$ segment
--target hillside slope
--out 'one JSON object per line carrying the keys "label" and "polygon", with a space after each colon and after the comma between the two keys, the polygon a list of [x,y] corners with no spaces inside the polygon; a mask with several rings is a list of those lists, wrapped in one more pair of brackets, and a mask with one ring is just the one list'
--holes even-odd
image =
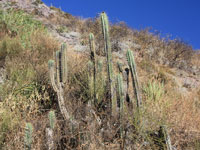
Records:
{"label": "hillside slope", "polygon": [[[32,149],[47,149],[52,140],[54,149],[165,149],[166,145],[160,132],[160,127],[166,124],[168,129],[174,149],[200,149],[200,143],[200,60],[200,53],[193,50],[191,46],[178,39],[161,38],[158,34],[152,33],[147,29],[139,31],[129,28],[125,23],[121,22],[110,25],[110,36],[112,52],[113,74],[117,75],[119,71],[118,66],[123,71],[128,68],[127,56],[127,50],[131,49],[135,57],[139,84],[142,100],[142,109],[138,115],[135,98],[134,87],[131,82],[131,77],[127,78],[123,73],[123,86],[129,95],[125,109],[124,119],[126,136],[121,138],[121,128],[119,116],[113,116],[112,120],[109,117],[110,113],[108,107],[109,92],[107,92],[108,87],[107,82],[108,77],[107,73],[106,60],[107,55],[104,50],[104,42],[102,33],[101,20],[98,15],[96,18],[84,19],[77,18],[54,7],[48,7],[39,0],[0,0],[0,7],[0,92],[0,149],[24,149],[24,134],[27,135],[24,129],[28,121],[33,125],[32,142]],[[58,97],[51,84],[48,69],[48,60],[54,58],[62,43],[66,43],[67,47],[67,55],[68,77],[66,85],[64,89],[64,105],[70,113],[72,119],[64,120]],[[102,69],[97,77],[97,84],[93,86],[94,77],[90,71],[91,66],[88,66],[88,62],[92,61],[90,52],[89,37],[90,33],[94,33],[98,66],[102,61]],[[48,132],[49,126],[48,114],[51,109],[56,113],[56,121],[52,139]],[[95,86],[97,87],[96,94],[98,101],[98,105],[91,105],[94,93],[93,92]],[[128,107],[130,100],[132,100],[132,108]],[[130,85],[127,89],[127,84],[130,79]],[[137,118],[143,118],[139,122]]]}

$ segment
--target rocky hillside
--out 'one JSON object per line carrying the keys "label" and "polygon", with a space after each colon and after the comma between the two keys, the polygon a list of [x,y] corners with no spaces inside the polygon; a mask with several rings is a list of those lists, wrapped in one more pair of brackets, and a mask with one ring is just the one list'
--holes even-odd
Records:
{"label": "rocky hillside", "polygon": [[[57,8],[47,6],[39,0],[0,0],[0,96],[0,149],[19,149],[30,148],[31,144],[33,149],[166,149],[170,149],[165,137],[161,134],[164,125],[168,127],[167,131],[171,141],[172,149],[199,149],[200,147],[200,75],[200,55],[199,51],[194,51],[191,46],[178,39],[161,38],[159,34],[153,33],[146,29],[140,31],[129,28],[123,21],[116,24],[110,24],[110,46],[112,51],[113,77],[122,73],[124,92],[121,97],[126,95],[125,108],[123,115],[123,127],[122,124],[121,115],[114,115],[110,118],[109,102],[110,97],[109,84],[109,73],[107,76],[107,63],[106,58],[110,55],[104,50],[105,46],[104,36],[102,34],[102,21],[100,17],[85,19],[78,18]],[[56,52],[62,43],[66,43],[67,47],[67,79],[65,84],[61,83],[62,92],[55,90],[51,81],[48,68],[48,60],[53,59],[62,52]],[[134,89],[135,81],[132,86],[131,69],[127,60],[127,52],[128,48],[132,51],[135,58],[137,69],[138,87]],[[94,57],[91,53],[91,43],[89,39],[90,32],[94,34],[96,48],[95,48],[97,60],[93,62]],[[142,101],[142,108],[138,111],[137,99],[138,101],[137,93],[140,93]],[[94,66],[98,66],[96,76],[91,69]],[[119,92],[115,97],[118,101],[122,101]],[[117,113],[122,111],[119,103],[117,107]],[[70,117],[63,113],[66,107]],[[92,104],[94,99],[98,101],[96,104]],[[120,81],[112,79],[116,84]],[[113,93],[118,91],[117,85]],[[50,62],[50,68],[55,64]],[[131,70],[127,77],[127,70]],[[99,72],[98,68],[103,68]],[[23,130],[26,126],[27,130]],[[63,104],[61,108],[61,101]]]}

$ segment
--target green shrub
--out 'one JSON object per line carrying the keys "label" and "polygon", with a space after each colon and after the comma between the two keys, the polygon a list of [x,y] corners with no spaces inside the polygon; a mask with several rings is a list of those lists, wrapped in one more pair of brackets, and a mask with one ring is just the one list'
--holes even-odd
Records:
{"label": "green shrub", "polygon": [[11,9],[7,11],[0,11],[0,22],[6,24],[8,32],[11,32],[13,37],[14,36],[18,35],[20,37],[22,45],[25,47],[29,47],[30,46],[28,41],[30,41],[31,34],[36,30],[45,30],[44,26],[40,22],[33,19],[32,16],[31,16],[20,10],[15,10]]}
{"label": "green shrub", "polygon": [[158,100],[163,96],[165,92],[164,88],[164,84],[157,81],[149,81],[145,87],[144,85],[144,91],[147,98],[147,100],[159,101]]}

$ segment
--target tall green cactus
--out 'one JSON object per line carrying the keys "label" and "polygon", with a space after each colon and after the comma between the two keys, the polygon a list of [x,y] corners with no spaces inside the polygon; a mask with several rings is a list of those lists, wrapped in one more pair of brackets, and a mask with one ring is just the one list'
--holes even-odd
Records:
{"label": "tall green cactus", "polygon": [[[112,59],[111,44],[110,44],[109,27],[109,23],[108,18],[105,12],[102,12],[101,15],[101,21],[102,29],[104,40],[104,49],[106,54],[107,62],[108,79],[109,89],[110,91],[109,92],[110,100],[112,104],[114,103],[113,90],[114,92],[113,78],[113,74]],[[114,109],[114,106],[112,106],[112,109]]]}
{"label": "tall green cactus", "polygon": [[56,82],[59,83],[60,83],[61,75],[60,77],[61,72],[60,71],[60,51],[56,51],[56,57],[55,55],[56,65]]}
{"label": "tall green cactus", "polygon": [[137,107],[140,108],[142,103],[142,99],[141,98],[139,86],[138,82],[138,78],[136,70],[136,66],[133,54],[131,50],[128,50],[127,53],[127,58],[129,66],[131,72],[132,82],[134,90],[135,97],[137,101]]}
{"label": "tall green cactus", "polygon": [[55,80],[55,72],[54,67],[55,69],[55,64],[54,60],[49,60],[48,63],[49,70],[50,78],[54,91],[58,91],[57,87],[55,83],[56,83]]}
{"label": "tall green cactus", "polygon": [[67,81],[67,73],[68,75],[67,68],[67,49],[66,44],[62,44],[61,46],[61,50],[57,51],[56,52],[56,71],[57,69],[56,74],[56,76],[60,78],[57,78],[57,83],[62,82],[64,85]]}
{"label": "tall green cactus", "polygon": [[66,44],[62,44],[61,47],[61,60],[62,74],[62,82],[65,84],[67,81],[68,74],[67,65],[67,49]]}
{"label": "tall green cactus", "polygon": [[32,139],[33,127],[31,123],[26,123],[25,132],[24,141],[25,147],[26,148],[24,149],[31,150],[32,143]]}
{"label": "tall green cactus", "polygon": [[[94,89],[93,84],[93,75],[92,71],[93,69],[93,65],[94,65],[92,61],[88,61],[87,68],[88,66],[88,80],[89,90],[90,98],[94,97],[93,96],[93,90],[94,92],[93,87]],[[92,104],[90,101],[88,102],[91,104]]]}
{"label": "tall green cactus", "polygon": [[90,47],[91,55],[91,59],[93,63],[93,81],[94,79],[93,84],[93,91],[94,89],[93,98],[94,104],[98,103],[97,102],[96,93],[96,82],[97,78],[96,74],[97,76],[96,69],[97,71],[96,66],[96,53],[95,46],[94,35],[91,33],[90,32],[89,39]]}
{"label": "tall green cactus", "polygon": [[124,98],[125,100],[124,95],[124,91],[122,77],[119,73],[117,76],[117,93],[118,93],[117,95],[119,96],[120,104],[120,130],[121,138],[123,138],[124,126],[123,119],[124,121],[123,115],[124,117]]}
{"label": "tall green cactus", "polygon": [[68,120],[70,119],[70,116],[65,106],[64,98],[64,94],[63,89],[65,81],[66,83],[67,77],[67,57],[65,45],[62,45],[61,48],[61,50],[56,52],[56,67],[54,60],[50,60],[48,61],[49,71],[51,82],[53,88],[57,94],[58,98],[58,103],[62,114],[65,119]]}
{"label": "tall green cactus", "polygon": [[50,111],[48,116],[49,120],[50,128],[53,130],[55,126],[56,120],[55,112],[54,111]]}

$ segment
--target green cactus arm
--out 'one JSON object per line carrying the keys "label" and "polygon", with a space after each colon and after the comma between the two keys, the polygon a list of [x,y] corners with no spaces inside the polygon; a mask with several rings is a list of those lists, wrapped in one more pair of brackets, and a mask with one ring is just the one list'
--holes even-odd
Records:
{"label": "green cactus arm", "polygon": [[51,128],[53,130],[55,126],[56,120],[55,112],[54,111],[50,111],[48,116],[49,118],[50,129]]}
{"label": "green cactus arm", "polygon": [[107,64],[109,75],[109,81],[111,82],[113,77],[113,73],[112,62],[112,57],[111,46],[110,42],[109,29],[109,23],[108,18],[105,12],[102,12],[101,15],[102,28],[103,32],[104,40],[104,45],[107,58],[107,62],[108,66]]}
{"label": "green cactus arm", "polygon": [[109,32],[109,23],[108,18],[105,12],[102,12],[101,15],[101,21],[102,29],[104,40],[104,47],[106,55],[107,61],[107,67],[108,77],[109,91],[110,101],[109,106],[110,108],[113,106],[111,106],[114,102],[115,101],[114,98],[114,93],[113,76],[112,59],[112,55],[111,48]]}
{"label": "green cactus arm", "polygon": [[123,138],[124,126],[124,121],[123,123],[124,117],[123,119],[124,115],[124,93],[123,82],[121,74],[118,74],[117,77],[117,92],[119,97],[120,103],[120,130],[121,138]]}
{"label": "green cactus arm", "polygon": [[58,89],[58,88],[55,81],[55,64],[54,60],[49,60],[48,63],[49,70],[49,74],[52,86],[55,92],[56,91],[57,93]]}
{"label": "green cactus arm", "polygon": [[67,68],[67,47],[65,43],[64,42],[61,46],[61,69],[63,70],[59,71],[62,73],[62,80],[64,81],[61,81],[65,84],[67,81],[68,72],[66,71],[68,71]]}
{"label": "green cactus arm", "polygon": [[56,61],[56,80],[57,84],[60,84],[61,73],[60,70],[60,51],[56,51],[55,59]]}
{"label": "green cactus arm", "polygon": [[135,95],[137,102],[138,109],[141,105],[142,101],[141,97],[140,92],[138,81],[137,71],[136,70],[136,66],[133,54],[131,50],[128,50],[127,53],[127,58],[129,66],[131,72],[132,82],[134,90]]}
{"label": "green cactus arm", "polygon": [[95,106],[97,102],[96,93],[96,78],[97,80],[96,74],[97,76],[96,72],[97,68],[96,70],[96,55],[95,46],[95,42],[93,33],[90,33],[89,38],[90,47],[91,55],[91,59],[93,62],[93,81],[94,79],[93,84],[93,89],[94,93],[93,94],[93,98],[94,100],[93,101]]}

